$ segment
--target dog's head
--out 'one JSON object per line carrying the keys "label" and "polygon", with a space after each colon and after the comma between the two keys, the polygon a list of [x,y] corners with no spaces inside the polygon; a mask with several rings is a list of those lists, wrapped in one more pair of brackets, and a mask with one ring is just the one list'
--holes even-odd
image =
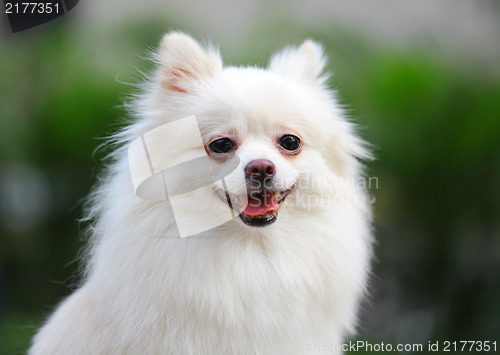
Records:
{"label": "dog's head", "polygon": [[169,33],[163,38],[157,57],[159,66],[148,94],[142,103],[147,106],[148,118],[152,125],[192,115],[196,116],[205,152],[214,166],[222,167],[237,163],[244,173],[230,176],[214,185],[213,193],[218,196],[218,203],[228,204],[238,213],[242,222],[248,226],[261,227],[267,226],[277,221],[279,210],[307,208],[312,206],[290,207],[284,202],[294,195],[322,195],[330,188],[323,186],[325,182],[348,178],[357,172],[358,166],[355,157],[364,157],[366,153],[361,142],[353,133],[351,124],[346,120],[331,91],[325,85],[326,77],[322,73],[326,62],[320,45],[310,40],[305,41],[300,47],[287,48],[273,56],[267,69],[256,68],[224,67],[218,52],[210,48],[204,49],[189,36],[179,33]]}

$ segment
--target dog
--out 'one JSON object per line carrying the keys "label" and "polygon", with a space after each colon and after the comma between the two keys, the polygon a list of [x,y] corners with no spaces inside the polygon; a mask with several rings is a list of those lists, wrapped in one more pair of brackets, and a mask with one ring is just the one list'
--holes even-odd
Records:
{"label": "dog", "polygon": [[[267,68],[223,66],[218,50],[209,45],[203,46],[187,34],[171,31],[164,36],[153,58],[156,68],[130,103],[132,123],[114,137],[116,148],[104,177],[90,197],[86,220],[91,221],[89,246],[86,254],[83,281],[77,290],[61,303],[34,337],[28,354],[300,354],[330,343],[325,352],[341,354],[343,341],[355,332],[358,310],[367,291],[373,247],[371,202],[368,194],[358,181],[363,175],[362,161],[371,158],[367,144],[356,134],[354,124],[348,120],[333,91],[327,87],[326,60],[321,45],[309,39],[297,47],[288,47],[272,56]],[[148,174],[148,163],[139,158],[148,148],[149,159],[160,159],[163,173]],[[161,176],[168,196],[160,198],[161,179],[154,176]],[[149,182],[148,193],[138,193]],[[228,219],[217,211],[230,211]]]}

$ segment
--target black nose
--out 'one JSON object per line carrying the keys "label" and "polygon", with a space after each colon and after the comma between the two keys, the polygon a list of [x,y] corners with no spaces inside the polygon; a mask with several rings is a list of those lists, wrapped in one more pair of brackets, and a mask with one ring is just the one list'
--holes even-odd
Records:
{"label": "black nose", "polygon": [[274,176],[275,172],[275,165],[271,161],[264,159],[252,160],[246,167],[245,172],[247,177],[253,185],[258,185],[259,188],[265,187],[264,185],[265,181],[270,179]]}

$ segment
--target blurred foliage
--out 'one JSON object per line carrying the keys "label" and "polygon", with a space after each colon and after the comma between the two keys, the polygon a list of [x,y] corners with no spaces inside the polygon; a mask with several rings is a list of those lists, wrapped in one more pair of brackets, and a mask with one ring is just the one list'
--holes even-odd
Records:
{"label": "blurred foliage", "polygon": [[[339,98],[360,125],[360,133],[373,145],[377,160],[369,164],[368,174],[378,178],[378,187],[371,190],[377,199],[375,212],[378,243],[371,305],[365,307],[361,339],[399,343],[425,343],[429,340],[496,340],[500,331],[500,237],[500,143],[500,79],[485,68],[477,67],[433,46],[402,48],[386,43],[372,43],[365,37],[336,28],[315,34],[292,24],[274,22],[255,31],[242,52],[226,61],[243,64],[266,63],[263,59],[286,42],[298,43],[307,36],[322,41],[331,60],[332,86],[339,89]],[[35,329],[57,301],[68,294],[77,281],[77,253],[82,244],[76,220],[81,213],[80,202],[95,181],[102,153],[92,154],[104,137],[117,129],[125,112],[119,107],[125,95],[135,90],[122,82],[137,82],[141,78],[133,66],[147,72],[152,65],[139,57],[155,45],[167,27],[164,22],[151,21],[118,26],[104,38],[95,36],[88,38],[61,23],[48,25],[46,30],[3,39],[0,60],[0,218],[0,355],[24,351]]]}

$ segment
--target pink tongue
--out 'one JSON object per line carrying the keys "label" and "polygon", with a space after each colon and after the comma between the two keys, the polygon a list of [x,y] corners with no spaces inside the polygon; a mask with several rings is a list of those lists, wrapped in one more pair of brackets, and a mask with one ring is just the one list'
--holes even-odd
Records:
{"label": "pink tongue", "polygon": [[248,195],[248,203],[246,207],[243,211],[246,215],[253,216],[263,215],[270,211],[278,210],[279,206],[278,202],[274,198],[274,193],[269,192],[269,193],[252,196]]}

